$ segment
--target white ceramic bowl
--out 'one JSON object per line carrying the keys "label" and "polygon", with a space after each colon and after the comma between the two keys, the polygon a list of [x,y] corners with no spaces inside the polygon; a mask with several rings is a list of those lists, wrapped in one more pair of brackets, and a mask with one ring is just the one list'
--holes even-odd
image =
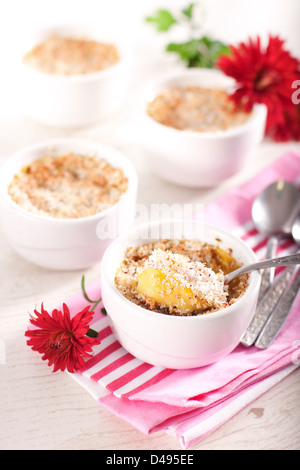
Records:
{"label": "white ceramic bowl", "polygon": [[234,84],[233,80],[217,70],[205,69],[187,69],[182,71],[160,77],[144,87],[140,94],[137,115],[137,122],[139,126],[139,141],[145,157],[153,171],[160,177],[169,182],[188,187],[210,187],[219,184],[237,173],[247,164],[256,148],[263,138],[267,111],[265,105],[255,104],[251,117],[242,125],[221,131],[213,132],[195,132],[175,129],[161,124],[156,121],[146,113],[147,104],[163,91],[177,85],[186,86],[199,86],[223,89],[230,92]]}
{"label": "white ceramic bowl", "polygon": [[[32,32],[31,36],[24,41],[22,51],[20,55],[19,90],[21,108],[26,115],[43,124],[68,128],[89,125],[109,116],[117,110],[125,101],[131,76],[131,69],[132,61],[130,48],[124,43],[101,35],[101,29],[96,30],[82,28],[75,26],[60,26]],[[120,54],[119,62],[105,70],[86,74],[66,76],[43,73],[29,66],[22,63],[23,55],[33,47],[46,39],[53,34],[57,34],[61,36],[86,37],[103,42],[110,42],[116,46]]]}
{"label": "white ceramic bowl", "polygon": [[[59,270],[72,270],[86,268],[100,261],[105,250],[112,241],[130,228],[135,216],[137,181],[136,171],[130,161],[119,151],[96,142],[78,139],[54,139],[25,148],[8,157],[0,172],[0,203],[2,228],[12,247],[23,257],[33,263],[47,268]],[[127,190],[116,204],[95,215],[74,219],[70,218],[60,219],[35,215],[18,206],[10,197],[8,193],[8,186],[14,176],[25,165],[45,155],[50,150],[53,155],[68,152],[73,152],[83,154],[91,153],[104,159],[114,166],[122,169],[129,182]]]}
{"label": "white ceramic bowl", "polygon": [[181,221],[177,220],[146,224],[135,229],[113,242],[104,254],[101,264],[101,283],[102,297],[114,334],[125,349],[138,358],[148,363],[168,368],[182,369],[203,366],[219,360],[229,353],[237,346],[255,311],[260,283],[260,272],[251,273],[248,287],[244,295],[235,303],[228,307],[217,312],[200,316],[171,316],[150,311],[134,304],[124,297],[117,289],[114,282],[116,270],[124,258],[124,251],[129,246],[135,246],[162,238],[193,238],[215,243],[217,238],[221,240],[219,246],[232,249],[235,257],[244,264],[252,263],[257,261],[256,255],[243,241],[235,236],[216,227],[193,221]]}

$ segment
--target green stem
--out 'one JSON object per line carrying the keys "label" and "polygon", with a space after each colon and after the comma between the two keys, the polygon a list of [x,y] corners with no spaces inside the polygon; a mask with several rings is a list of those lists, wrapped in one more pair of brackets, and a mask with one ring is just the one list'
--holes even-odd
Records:
{"label": "green stem", "polygon": [[91,310],[94,311],[95,309],[101,301],[102,299],[102,297],[101,297],[95,302],[94,303],[91,307]]}
{"label": "green stem", "polygon": [[85,277],[86,276],[82,275],[81,284],[81,289],[84,297],[88,302],[92,303],[95,302],[91,300],[88,296],[85,289]]}
{"label": "green stem", "polygon": [[[88,295],[85,288],[85,277],[86,276],[82,275],[81,284],[81,288],[83,296],[88,302],[92,304],[91,307],[91,311],[94,311],[97,306],[98,306],[102,299],[102,297],[95,301],[96,300],[91,300]],[[106,315],[106,311],[103,307],[101,310],[102,314]]]}

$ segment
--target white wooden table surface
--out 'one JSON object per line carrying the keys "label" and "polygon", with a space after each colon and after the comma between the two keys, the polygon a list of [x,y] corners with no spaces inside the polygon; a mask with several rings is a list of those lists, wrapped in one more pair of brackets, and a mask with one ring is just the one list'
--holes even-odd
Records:
{"label": "white wooden table surface", "polygon": [[[181,450],[177,440],[162,433],[145,436],[130,425],[103,408],[80,386],[65,373],[54,373],[26,344],[24,334],[28,321],[28,313],[43,302],[50,308],[79,291],[82,272],[63,272],[49,271],[33,265],[19,257],[10,247],[8,242],[0,230],[0,340],[5,346],[5,363],[0,365],[0,449],[50,449]],[[136,90],[146,78],[170,66],[161,55],[137,50],[138,60],[135,64],[135,72],[128,102],[117,114],[107,121],[85,129],[65,130],[44,127],[17,114],[0,110],[0,163],[16,150],[41,140],[53,137],[74,136],[95,139],[123,151],[136,165],[140,181],[138,201],[148,206],[152,203],[208,203],[249,178],[288,150],[300,151],[300,144],[291,143],[279,144],[265,141],[255,153],[251,165],[219,187],[206,190],[192,190],[175,187],[159,180],[150,172],[137,145],[132,110],[130,104]],[[298,369],[198,444],[194,449],[299,449],[300,445],[300,370]],[[97,279],[99,275],[99,264],[85,272],[87,284]]]}

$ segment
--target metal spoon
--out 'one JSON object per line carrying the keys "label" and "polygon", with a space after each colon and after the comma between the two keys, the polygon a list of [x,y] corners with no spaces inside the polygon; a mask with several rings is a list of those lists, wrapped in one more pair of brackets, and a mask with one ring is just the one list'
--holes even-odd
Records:
{"label": "metal spoon", "polygon": [[257,270],[269,268],[281,267],[284,266],[300,264],[300,253],[295,254],[282,257],[274,258],[251,264],[247,266],[243,266],[240,268],[235,270],[228,274],[224,276],[224,285],[229,284],[232,280],[241,275],[247,273]]}
{"label": "metal spoon", "polygon": [[[252,207],[252,218],[258,231],[270,237],[267,246],[266,258],[269,259],[275,256],[279,238],[283,236],[291,235],[293,221],[300,207],[300,194],[297,186],[292,183],[282,180],[278,180],[266,187],[262,192],[255,200]],[[267,269],[262,275],[261,285],[258,302],[260,301],[264,294],[273,282],[274,274],[274,269]]]}
{"label": "metal spoon", "polygon": [[[286,269],[284,274],[286,273],[289,275],[290,279],[285,288],[267,321],[263,327],[255,343],[255,346],[261,349],[268,348],[273,341],[277,336],[290,312],[299,293],[300,285],[300,267],[298,266],[291,270],[292,267]],[[300,212],[293,223],[292,231],[292,235],[295,242],[300,246]]]}
{"label": "metal spoon", "polygon": [[299,245],[300,245],[300,212],[294,221],[292,229],[292,235],[295,242]]}
{"label": "metal spoon", "polygon": [[[278,241],[280,237],[290,235],[293,227],[293,220],[299,210],[300,194],[297,187],[291,183],[279,180],[267,187],[254,203],[252,215],[257,225],[258,230],[271,235],[267,247],[267,259],[274,258]],[[248,347],[254,344],[260,334],[282,295],[288,287],[294,273],[294,266],[286,268],[273,282],[274,269],[267,269],[263,271],[256,312],[242,337],[241,342],[244,346]],[[260,218],[265,216],[265,221]]]}

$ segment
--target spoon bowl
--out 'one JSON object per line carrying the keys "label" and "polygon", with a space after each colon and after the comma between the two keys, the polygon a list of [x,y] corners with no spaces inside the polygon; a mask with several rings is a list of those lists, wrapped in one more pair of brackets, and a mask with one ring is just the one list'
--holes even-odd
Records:
{"label": "spoon bowl", "polygon": [[278,180],[265,188],[262,192],[255,200],[252,207],[252,217],[255,225],[258,231],[269,236],[291,235],[293,222],[300,208],[300,194],[297,186],[290,182],[282,180]]}

